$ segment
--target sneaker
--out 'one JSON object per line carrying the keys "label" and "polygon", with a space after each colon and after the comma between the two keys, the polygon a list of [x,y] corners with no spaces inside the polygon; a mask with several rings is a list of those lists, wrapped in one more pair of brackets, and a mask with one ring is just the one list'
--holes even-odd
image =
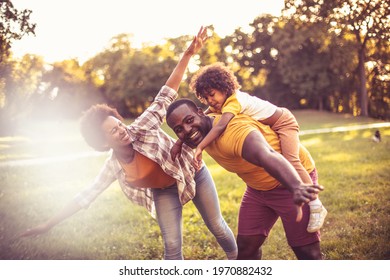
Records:
{"label": "sneaker", "polygon": [[318,231],[322,226],[324,222],[325,218],[327,214],[327,210],[323,207],[325,206],[321,206],[321,207],[310,209],[310,215],[307,231],[311,233]]}

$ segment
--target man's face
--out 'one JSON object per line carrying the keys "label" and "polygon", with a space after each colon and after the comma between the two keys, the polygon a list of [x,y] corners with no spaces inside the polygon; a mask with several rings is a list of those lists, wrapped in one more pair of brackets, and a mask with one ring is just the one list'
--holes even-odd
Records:
{"label": "man's face", "polygon": [[108,147],[109,147],[115,150],[115,149],[127,146],[131,144],[131,140],[125,125],[121,121],[114,117],[110,116],[106,118],[102,124],[102,128],[105,139]]}
{"label": "man's face", "polygon": [[200,143],[210,130],[211,128],[210,122],[208,121],[208,117],[206,117],[200,109],[196,111],[191,107],[186,104],[183,104],[173,110],[169,117],[167,119],[167,123],[170,127],[176,134],[178,138],[192,148],[194,148]]}

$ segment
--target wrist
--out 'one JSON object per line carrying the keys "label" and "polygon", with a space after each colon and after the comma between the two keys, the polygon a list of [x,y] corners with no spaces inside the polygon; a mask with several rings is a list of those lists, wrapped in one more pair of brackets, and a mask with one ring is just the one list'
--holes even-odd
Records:
{"label": "wrist", "polygon": [[191,58],[195,53],[191,50],[188,49],[184,51],[186,52],[183,53],[183,57],[186,57]]}
{"label": "wrist", "polygon": [[288,187],[292,193],[297,193],[301,192],[302,188],[302,183],[299,181],[295,181],[297,182],[290,182],[288,185]]}
{"label": "wrist", "polygon": [[53,223],[52,223],[49,221],[46,222],[42,224],[43,228],[47,231],[49,230],[54,226]]}

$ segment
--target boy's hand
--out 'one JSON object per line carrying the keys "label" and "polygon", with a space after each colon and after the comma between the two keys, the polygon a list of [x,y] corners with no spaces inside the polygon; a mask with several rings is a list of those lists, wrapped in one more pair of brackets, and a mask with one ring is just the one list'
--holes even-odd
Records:
{"label": "boy's hand", "polygon": [[200,149],[199,147],[197,148],[196,149],[192,163],[193,167],[197,170],[199,170],[201,166],[202,162],[202,149]]}

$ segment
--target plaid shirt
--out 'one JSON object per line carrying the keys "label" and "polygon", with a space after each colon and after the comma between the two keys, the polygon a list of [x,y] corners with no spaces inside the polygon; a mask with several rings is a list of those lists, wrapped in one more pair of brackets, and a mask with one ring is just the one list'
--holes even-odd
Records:
{"label": "plaid shirt", "polygon": [[[181,155],[173,162],[169,153],[175,141],[175,140],[166,134],[160,127],[164,120],[167,108],[177,97],[177,92],[167,86],[163,86],[153,102],[128,128],[133,147],[137,151],[160,165],[165,172],[176,180],[178,188],[179,198],[183,206],[195,196],[195,183],[194,178],[195,170],[190,163],[193,157],[193,151],[187,146],[183,144]],[[126,182],[124,172],[114,153],[111,150],[111,155],[106,160],[100,172],[91,185],[78,194],[75,198],[77,202],[83,207],[87,208],[96,198],[101,193],[111,185],[117,179],[122,190],[130,201],[147,208],[153,217],[155,217],[155,209],[152,192],[150,188],[137,188],[130,185]]]}

